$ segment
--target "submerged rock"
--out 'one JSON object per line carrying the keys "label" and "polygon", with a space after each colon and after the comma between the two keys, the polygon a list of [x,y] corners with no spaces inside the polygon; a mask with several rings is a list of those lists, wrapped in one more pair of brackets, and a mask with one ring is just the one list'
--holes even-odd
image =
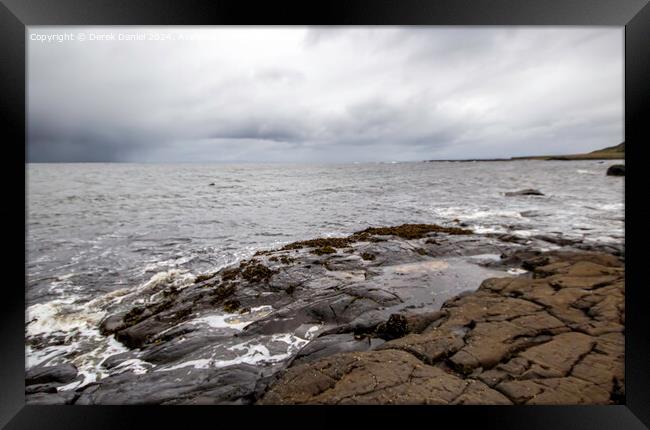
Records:
{"label": "submerged rock", "polygon": [[544,196],[544,195],[541,191],[534,189],[525,189],[521,190],[512,192],[507,192],[506,191],[505,196],[525,196],[529,195],[538,196]]}

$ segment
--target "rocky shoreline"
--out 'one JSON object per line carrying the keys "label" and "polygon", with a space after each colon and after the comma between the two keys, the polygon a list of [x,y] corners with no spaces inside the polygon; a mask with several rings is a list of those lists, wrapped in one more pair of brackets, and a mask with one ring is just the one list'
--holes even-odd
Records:
{"label": "rocky shoreline", "polygon": [[[74,388],[81,380],[72,363],[29,369],[26,380],[26,399],[29,404],[297,404],[301,403],[418,404],[616,404],[624,401],[624,250],[620,247],[567,241],[560,237],[523,238],[506,235],[481,235],[457,226],[408,224],[395,227],[369,228],[346,237],[317,239],[292,243],[277,250],[263,251],[238,265],[196,277],[192,285],[182,288],[161,284],[130,293],[108,311],[99,328],[103,336],[112,336],[130,350],[110,357],[99,364],[109,376]],[[237,353],[244,348],[248,351],[244,361]],[[137,370],[126,366],[138,362]]]}
{"label": "rocky shoreline", "polygon": [[551,161],[569,161],[592,160],[624,160],[625,156],[625,141],[617,145],[589,152],[590,153],[555,155],[525,156],[506,158],[480,159],[443,160],[428,160],[425,162],[462,162],[485,161],[524,161],[528,160]]}

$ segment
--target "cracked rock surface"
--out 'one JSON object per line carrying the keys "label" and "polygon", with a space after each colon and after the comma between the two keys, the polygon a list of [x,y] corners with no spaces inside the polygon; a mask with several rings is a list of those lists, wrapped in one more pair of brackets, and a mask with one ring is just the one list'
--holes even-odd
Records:
{"label": "cracked rock surface", "polygon": [[257,402],[263,404],[553,404],[619,404],[624,397],[624,264],[614,256],[600,253],[576,251],[549,251],[523,259],[523,265],[531,270],[532,276],[486,279],[477,291],[447,301],[428,326],[380,344],[368,351],[338,353],[306,362],[295,361]]}

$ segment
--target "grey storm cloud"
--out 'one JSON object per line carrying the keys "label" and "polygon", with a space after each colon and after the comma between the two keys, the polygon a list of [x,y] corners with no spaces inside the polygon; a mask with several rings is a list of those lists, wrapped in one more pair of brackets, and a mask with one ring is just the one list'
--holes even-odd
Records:
{"label": "grey storm cloud", "polygon": [[[439,158],[484,158],[584,152],[619,143],[623,140],[623,29],[607,27],[225,27],[141,27],[30,27],[28,34],[28,158],[30,162],[85,161],[184,162],[309,162],[406,161]],[[38,35],[84,34],[87,40],[41,41]],[[160,40],[119,40],[125,34],[164,35]],[[116,40],[89,40],[90,35],[109,35]]]}

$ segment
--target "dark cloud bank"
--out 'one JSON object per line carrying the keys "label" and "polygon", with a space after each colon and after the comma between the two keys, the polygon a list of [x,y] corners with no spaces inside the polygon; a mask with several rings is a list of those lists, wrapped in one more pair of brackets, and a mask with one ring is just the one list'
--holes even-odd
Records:
{"label": "dark cloud bank", "polygon": [[[623,140],[623,29],[614,28],[388,27],[370,28],[233,28],[173,29],[174,36],[191,34],[194,41],[89,41],[48,42],[28,41],[28,159],[32,162],[63,161],[204,162],[314,162],[403,161],[443,158],[483,158],[584,152],[616,144]],[[125,27],[103,28],[31,28],[29,34],[88,33],[134,33],[137,29]],[[145,28],[149,31],[171,32],[169,28]]]}

